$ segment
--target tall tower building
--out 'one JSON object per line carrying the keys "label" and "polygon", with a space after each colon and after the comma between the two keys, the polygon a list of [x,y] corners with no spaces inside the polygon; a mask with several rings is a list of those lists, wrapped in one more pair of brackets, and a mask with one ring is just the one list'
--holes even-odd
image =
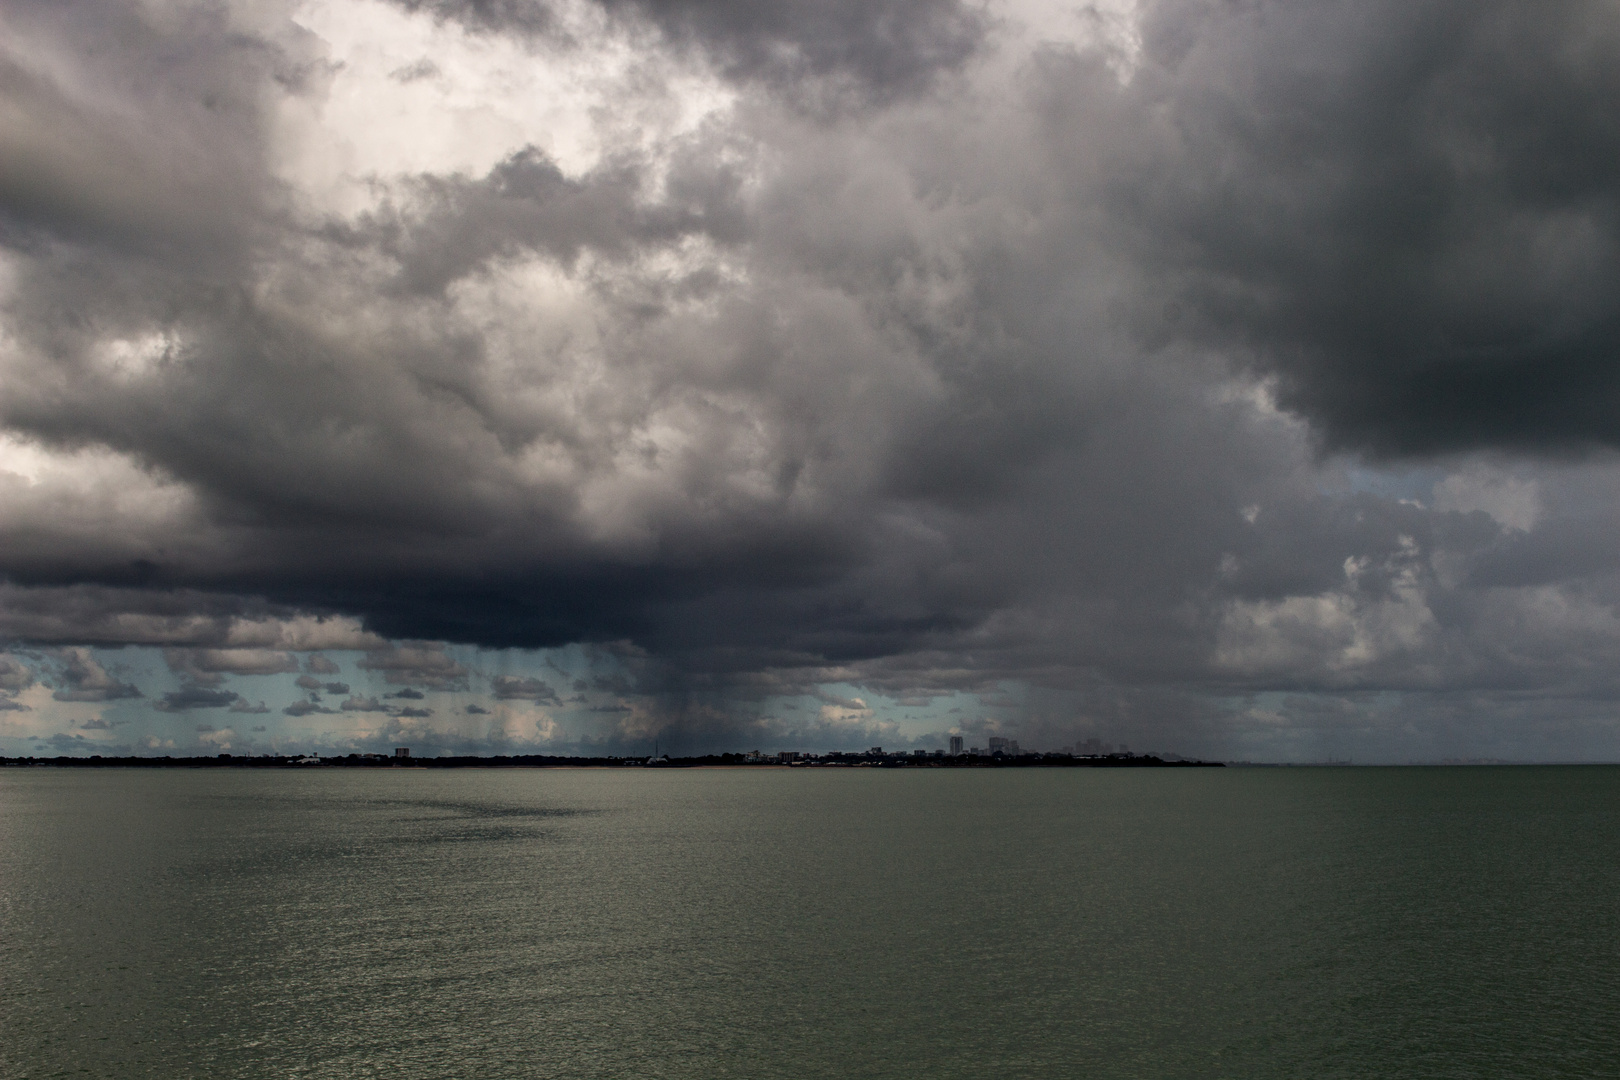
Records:
{"label": "tall tower building", "polygon": [[957,735],[949,736],[949,753],[954,756],[962,755],[964,741],[963,736]]}

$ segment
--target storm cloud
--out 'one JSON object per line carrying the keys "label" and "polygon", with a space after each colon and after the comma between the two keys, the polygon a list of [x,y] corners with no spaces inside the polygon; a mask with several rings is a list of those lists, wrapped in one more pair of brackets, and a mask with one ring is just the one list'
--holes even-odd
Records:
{"label": "storm cloud", "polygon": [[[802,103],[832,89],[843,97],[857,91],[862,100],[890,98],[925,88],[938,73],[960,67],[979,46],[991,22],[982,10],[956,0],[793,0],[761,5],[739,0],[597,0],[597,5],[633,33],[651,30],[669,47],[698,52],[728,78],[765,85]],[[508,34],[565,45],[569,38],[561,6],[534,0],[395,0],[408,11],[427,11],[440,20],[453,20],[476,32]]]}
{"label": "storm cloud", "polygon": [[[1620,13],[1610,4],[1560,0],[1533,8],[1509,3],[1207,4],[1194,1],[1152,4],[1145,10],[1143,63],[1126,105],[1150,132],[1125,171],[1137,180],[1114,199],[1164,293],[1149,318],[1166,332],[1205,341],[1278,376],[1282,402],[1310,416],[1330,442],[1392,455],[1492,448],[1552,450],[1616,444],[1620,299],[1612,285],[1620,274],[1620,133],[1605,104],[1620,94]],[[1053,103],[1058,130],[1083,136],[1091,118]],[[1082,63],[1057,76],[1082,90],[1088,77]]]}
{"label": "storm cloud", "polygon": [[103,702],[142,697],[142,693],[135,685],[121,680],[111,672],[85,648],[67,648],[49,654],[49,662],[55,688],[52,697],[59,702]]}
{"label": "storm cloud", "polygon": [[[240,695],[232,691],[211,689],[199,685],[175,691],[168,692],[153,706],[161,712],[179,712],[200,709],[222,708],[240,703]],[[212,727],[205,729],[212,731]]]}
{"label": "storm cloud", "polygon": [[[1308,754],[1342,738],[1385,755],[1492,746],[1579,756],[1620,752],[1608,714],[1618,682],[1620,326],[1620,10],[1610,3],[1150,0],[1069,8],[1038,4],[473,0],[181,6],[81,0],[9,5],[0,62],[0,630],[21,660],[0,686],[17,701],[270,712],[382,744],[408,734],[421,745],[638,747],[663,733],[694,747],[935,737],[950,729],[1070,742],[1087,734],[1211,753]],[[105,666],[123,645],[160,650],[172,691]]]}

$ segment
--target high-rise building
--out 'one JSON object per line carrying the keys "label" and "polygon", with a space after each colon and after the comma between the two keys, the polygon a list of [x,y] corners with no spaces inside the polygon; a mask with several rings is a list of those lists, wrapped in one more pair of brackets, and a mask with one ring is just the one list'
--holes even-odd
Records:
{"label": "high-rise building", "polygon": [[963,752],[964,740],[963,736],[957,735],[949,736],[949,753],[954,756],[961,755]]}
{"label": "high-rise building", "polygon": [[994,736],[989,738],[989,752],[993,755],[997,753],[1007,753],[1009,750],[1009,740],[1005,737]]}

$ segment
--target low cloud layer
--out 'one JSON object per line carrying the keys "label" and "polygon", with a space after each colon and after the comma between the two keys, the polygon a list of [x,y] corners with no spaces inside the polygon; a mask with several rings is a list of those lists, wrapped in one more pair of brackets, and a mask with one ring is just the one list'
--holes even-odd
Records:
{"label": "low cloud layer", "polygon": [[[1141,3],[964,5],[944,0],[758,5],[655,0],[148,5],[78,0],[8,5],[0,50],[0,627],[18,659],[0,677],[15,738],[50,737],[33,705],[262,713],[313,738],[438,741],[443,747],[636,746],[662,733],[693,746],[930,738],[947,730],[1024,732],[1060,745],[1088,733],[1221,754],[1514,752],[1612,757],[1617,575],[1620,148],[1610,114],[1620,70],[1620,12],[1608,2]],[[116,669],[120,646],[164,651],[146,687]],[[550,649],[595,656],[564,672]]]}

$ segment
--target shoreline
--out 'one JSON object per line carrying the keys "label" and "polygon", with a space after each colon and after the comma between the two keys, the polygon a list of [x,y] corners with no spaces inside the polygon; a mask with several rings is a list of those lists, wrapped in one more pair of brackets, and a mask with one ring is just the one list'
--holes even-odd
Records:
{"label": "shoreline", "polygon": [[143,757],[131,756],[49,757],[0,757],[0,768],[56,767],[60,768],[287,769],[345,768],[350,769],[467,769],[518,768],[627,770],[632,769],[739,769],[790,771],[798,769],[859,768],[899,769],[1052,768],[1145,768],[1226,767],[1224,762],[1166,760],[1154,755],[1115,755],[1084,757],[1051,754],[1010,757],[875,757],[854,755],[790,762],[748,760],[741,755],[707,755],[698,757],[661,759],[530,755],[477,757],[399,758],[379,755],[367,756],[316,757],[308,755],[278,755],[240,756],[227,754],[204,757]]}

